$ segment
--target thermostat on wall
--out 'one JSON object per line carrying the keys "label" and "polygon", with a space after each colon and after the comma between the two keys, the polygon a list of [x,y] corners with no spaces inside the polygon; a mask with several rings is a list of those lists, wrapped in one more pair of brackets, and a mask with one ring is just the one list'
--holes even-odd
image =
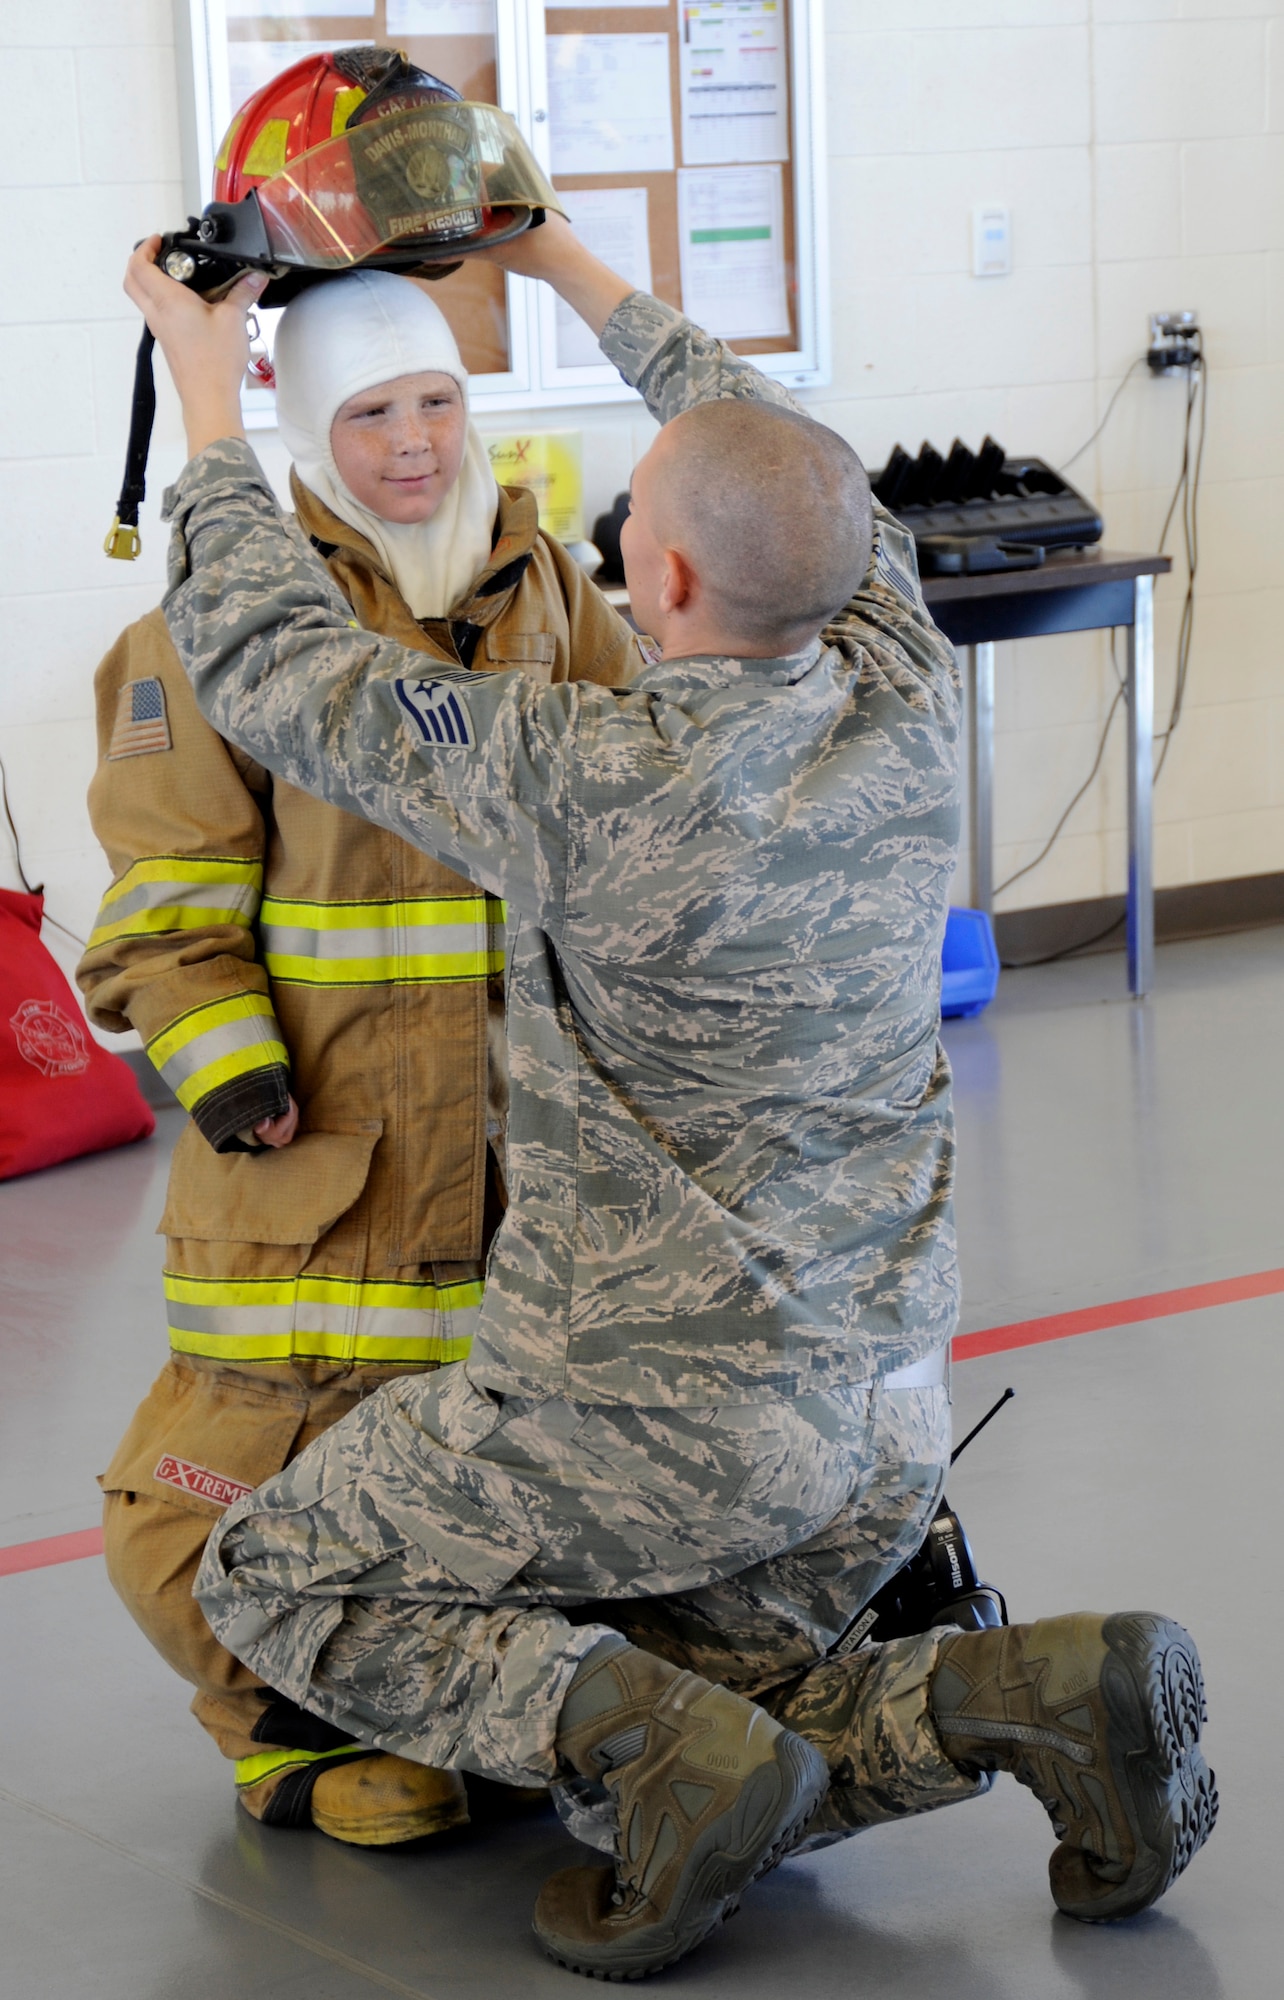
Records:
{"label": "thermostat on wall", "polygon": [[1005,205],[979,204],[972,211],[972,273],[978,277],[991,277],[1010,274],[1012,267],[1010,211]]}

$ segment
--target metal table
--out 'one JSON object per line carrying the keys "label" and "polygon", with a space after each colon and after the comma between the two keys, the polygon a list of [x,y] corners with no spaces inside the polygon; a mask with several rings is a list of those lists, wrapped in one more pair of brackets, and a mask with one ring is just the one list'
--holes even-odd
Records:
{"label": "metal table", "polygon": [[994,645],[999,642],[1056,633],[1123,627],[1127,629],[1128,821],[1127,951],[1129,990],[1142,997],[1152,985],[1154,936],[1152,797],[1153,687],[1153,580],[1173,567],[1168,556],[1115,554],[1095,549],[1051,554],[1040,569],[971,576],[925,578],[923,595],[940,629],[965,653],[969,704],[970,829],[973,906],[993,914],[993,823]]}

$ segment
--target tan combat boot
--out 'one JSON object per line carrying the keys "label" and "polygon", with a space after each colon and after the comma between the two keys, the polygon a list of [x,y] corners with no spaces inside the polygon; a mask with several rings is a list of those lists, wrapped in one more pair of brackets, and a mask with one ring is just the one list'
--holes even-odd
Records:
{"label": "tan combat boot", "polygon": [[966,1770],[1008,1770],[1040,1797],[1060,1840],[1048,1866],[1054,1899],[1063,1912],[1085,1922],[1129,1917],[1159,1899],[1213,1830],[1218,1807],[1216,1787],[1198,1746],[1206,1711],[1200,1659],[1190,1635],[1174,1622],[1148,1613],[1082,1614],[1045,1619],[1032,1625],[964,1633],[944,1641],[930,1689],[930,1713],[947,1755]]}
{"label": "tan combat boot", "polygon": [[459,1773],[435,1769],[389,1754],[356,1745],[323,1752],[292,1750],[271,1751],[237,1761],[237,1800],[252,1817],[276,1829],[313,1827],[339,1841],[360,1846],[390,1846],[467,1824],[469,1814],[463,1779]]}
{"label": "tan combat boot", "polygon": [[557,1740],[558,1753],[581,1775],[602,1780],[616,1806],[618,1831],[615,1867],[570,1868],[549,1878],[539,1894],[534,1915],[535,1932],[551,1956],[573,1971],[613,1981],[639,1978],[681,1959],[737,1908],[743,1890],[781,1857],[824,1793],[828,1772],[819,1753],[744,1699],[620,1642],[615,1651],[605,1641],[585,1663],[564,1705]]}

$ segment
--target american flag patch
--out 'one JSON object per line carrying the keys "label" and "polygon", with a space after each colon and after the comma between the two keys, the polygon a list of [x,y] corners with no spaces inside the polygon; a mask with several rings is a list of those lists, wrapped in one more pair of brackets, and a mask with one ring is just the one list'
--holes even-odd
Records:
{"label": "american flag patch", "polygon": [[119,692],[114,728],[106,755],[109,760],[121,759],[144,753],[171,750],[172,744],[162,683],[155,676],[124,685]]}

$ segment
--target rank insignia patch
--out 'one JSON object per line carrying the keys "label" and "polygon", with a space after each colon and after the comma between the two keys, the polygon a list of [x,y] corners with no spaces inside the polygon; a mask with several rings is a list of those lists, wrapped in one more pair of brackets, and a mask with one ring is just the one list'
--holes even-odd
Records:
{"label": "rank insignia patch", "polygon": [[110,761],[146,753],[171,750],[172,744],[162,683],[155,676],[124,685],[119,692],[114,728],[106,756]]}
{"label": "rank insignia patch", "polygon": [[414,723],[421,739],[436,746],[473,747],[474,737],[467,711],[453,683],[426,679],[410,680],[399,679],[395,683],[397,698]]}

